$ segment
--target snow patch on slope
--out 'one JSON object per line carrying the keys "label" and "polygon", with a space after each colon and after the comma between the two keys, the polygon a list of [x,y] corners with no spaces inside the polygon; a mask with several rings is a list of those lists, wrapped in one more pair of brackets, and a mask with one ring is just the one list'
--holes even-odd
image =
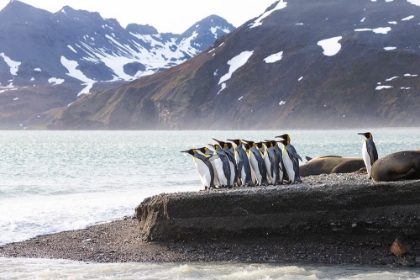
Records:
{"label": "snow patch on slope", "polygon": [[420,0],[408,0],[406,1],[414,5],[419,6],[420,6]]}
{"label": "snow patch on slope", "polygon": [[78,65],[78,62],[76,61],[72,61],[67,59],[63,56],[61,56],[60,60],[62,64],[68,71],[67,75],[79,80],[83,82],[95,82],[84,75],[83,72],[77,69]]}
{"label": "snow patch on slope", "polygon": [[265,58],[264,61],[267,63],[273,63],[281,60],[282,59],[283,51],[280,52],[275,54],[273,54]]}
{"label": "snow patch on slope", "polygon": [[233,58],[226,63],[229,65],[230,65],[228,73],[227,73],[221,77],[218,84],[220,84],[230,79],[232,75],[236,70],[244,65],[249,59],[252,56],[253,52],[254,51],[243,51],[243,52]]}
{"label": "snow patch on slope", "polygon": [[57,84],[62,84],[65,80],[63,79],[52,77],[53,78],[49,78],[48,81],[50,84],[59,85]]}
{"label": "snow patch on slope", "polygon": [[253,22],[254,23],[249,24],[249,27],[252,28],[262,25],[262,20],[268,16],[275,11],[278,10],[285,8],[287,6],[287,2],[283,2],[283,0],[280,0],[276,6],[271,10],[268,11],[264,13]]}
{"label": "snow patch on slope", "polygon": [[342,38],[342,36],[337,36],[339,37],[335,37],[331,38],[322,40],[317,43],[317,45],[321,46],[323,49],[323,54],[326,56],[333,56],[337,54],[340,50],[341,48],[341,44],[337,42],[340,41]]}
{"label": "snow patch on slope", "polygon": [[14,61],[7,56],[3,53],[0,53],[0,56],[3,57],[3,58],[5,62],[10,68],[10,72],[12,75],[16,76],[20,66],[21,62]]}
{"label": "snow patch on slope", "polygon": [[387,34],[390,30],[391,32],[391,28],[389,27],[380,27],[378,28],[373,29],[367,28],[355,29],[356,32],[358,32],[371,31],[377,34]]}
{"label": "snow patch on slope", "polygon": [[412,16],[409,16],[405,18],[401,19],[401,21],[406,21],[410,20],[414,18],[414,15],[410,15]]}

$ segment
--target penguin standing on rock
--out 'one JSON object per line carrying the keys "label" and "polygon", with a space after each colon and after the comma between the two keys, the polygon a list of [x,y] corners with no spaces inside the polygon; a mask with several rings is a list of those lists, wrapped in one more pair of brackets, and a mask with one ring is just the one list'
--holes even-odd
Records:
{"label": "penguin standing on rock", "polygon": [[231,162],[225,152],[224,152],[219,144],[208,144],[214,148],[214,155],[216,155],[219,157],[215,159],[215,167],[216,167],[219,180],[221,187],[231,187],[234,185],[235,179],[235,171],[233,163]]}
{"label": "penguin standing on rock", "polygon": [[235,159],[234,150],[233,144],[230,142],[226,142],[213,138],[213,140],[217,142],[225,153],[231,163],[233,164],[234,168],[235,183],[232,185],[235,185],[240,186],[241,184],[240,179],[238,175],[238,171],[237,164]]}
{"label": "penguin standing on rock", "polygon": [[206,190],[215,187],[214,182],[214,170],[212,165],[210,162],[210,155],[206,155],[201,152],[198,151],[198,149],[188,149],[190,150],[181,151],[181,152],[190,154],[193,158],[195,165],[200,177],[200,179],[202,183]]}
{"label": "penguin standing on rock", "polygon": [[242,185],[248,185],[253,187],[254,183],[251,176],[251,169],[248,156],[243,142],[239,139],[227,139],[227,140],[236,144],[236,145],[235,149],[234,147],[235,159],[237,163],[238,172],[238,176],[240,177]]}
{"label": "penguin standing on rock", "polygon": [[364,133],[358,133],[358,135],[362,135],[366,138],[364,141],[362,148],[362,154],[363,158],[369,178],[371,178],[371,168],[375,161],[378,160],[378,155],[375,143],[374,143],[372,134],[370,132],[366,132]]}
{"label": "penguin standing on rock", "polygon": [[294,147],[290,142],[290,137],[287,133],[282,135],[276,136],[276,138],[281,138],[284,140],[278,141],[284,145],[284,146],[282,150],[282,155],[283,163],[289,178],[289,183],[299,182],[303,182],[302,181],[299,174],[299,160],[303,161],[302,160],[302,159]]}
{"label": "penguin standing on rock", "polygon": [[280,179],[280,167],[279,158],[277,154],[274,149],[274,145],[278,146],[277,145],[276,141],[274,141],[275,145],[270,141],[266,140],[265,144],[266,148],[263,154],[264,161],[266,165],[267,173],[270,180],[273,185],[281,184]]}
{"label": "penguin standing on rock", "polygon": [[266,186],[268,185],[267,176],[267,172],[266,165],[265,165],[263,157],[259,149],[257,144],[253,141],[243,140],[243,142],[245,142],[250,146],[250,150],[249,157],[250,163],[255,173],[257,182],[260,186]]}
{"label": "penguin standing on rock", "polygon": [[283,180],[288,178],[287,171],[286,173],[282,157],[282,150],[278,144],[278,141],[274,140],[269,140],[271,143],[274,151],[278,159],[279,163],[279,179],[278,184],[283,184]]}

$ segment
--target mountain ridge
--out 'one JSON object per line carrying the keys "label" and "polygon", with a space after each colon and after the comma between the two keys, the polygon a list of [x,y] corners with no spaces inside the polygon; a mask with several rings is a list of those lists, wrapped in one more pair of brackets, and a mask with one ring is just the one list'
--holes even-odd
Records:
{"label": "mountain ridge", "polygon": [[[141,76],[149,75],[178,64],[194,56],[210,44],[219,36],[234,29],[232,25],[217,15],[210,16],[196,23],[182,34],[158,33],[156,29],[149,25],[130,24],[124,29],[116,19],[103,19],[99,13],[73,9],[69,6],[65,6],[57,12],[51,13],[18,1],[8,3],[0,13],[0,47],[0,94],[13,90],[23,103],[23,87],[52,86],[63,85],[71,91],[71,102],[76,101],[78,96],[131,81]],[[14,112],[0,113],[0,128],[18,128],[36,114],[41,114],[28,102],[25,107],[34,114]],[[7,114],[14,114],[19,121],[6,125]],[[9,99],[8,105],[12,106],[13,99]],[[69,94],[66,90],[56,94]],[[61,108],[66,106],[70,103],[60,104]]]}
{"label": "mountain ridge", "polygon": [[[412,34],[420,29],[420,7],[407,1],[333,1],[322,0],[316,1],[296,0],[292,2],[276,1],[266,12],[217,40],[214,44],[195,57],[177,66],[147,78],[141,78],[127,85],[90,96],[80,100],[69,107],[49,125],[50,129],[213,129],[276,129],[347,128],[365,126],[417,126],[420,120],[416,108],[420,103],[420,79],[417,65],[420,65],[420,39]],[[99,100],[105,105],[98,109],[93,103]],[[123,111],[124,104],[131,104],[130,110]],[[107,97],[116,103],[106,103]]]}

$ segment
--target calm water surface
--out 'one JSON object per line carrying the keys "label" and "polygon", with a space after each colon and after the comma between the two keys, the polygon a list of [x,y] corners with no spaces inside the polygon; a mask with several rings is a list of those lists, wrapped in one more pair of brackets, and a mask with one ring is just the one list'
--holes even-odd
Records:
{"label": "calm water surface", "polygon": [[[358,130],[332,131],[115,131],[0,131],[0,245],[27,239],[37,235],[81,228],[134,214],[134,209],[144,198],[163,192],[196,191],[202,188],[191,157],[179,151],[213,143],[212,138],[224,140],[230,138],[256,140],[273,139],[277,134],[290,133],[293,143],[300,155],[313,157],[330,154],[346,156],[361,156],[362,136],[357,135]],[[0,260],[0,279],[84,279],[89,278],[112,279],[241,279],[398,279],[420,279],[417,271],[383,271],[351,266],[314,267],[237,264],[90,264],[56,260],[4,259]],[[420,149],[420,129],[378,129],[372,131],[380,157],[396,151]]]}

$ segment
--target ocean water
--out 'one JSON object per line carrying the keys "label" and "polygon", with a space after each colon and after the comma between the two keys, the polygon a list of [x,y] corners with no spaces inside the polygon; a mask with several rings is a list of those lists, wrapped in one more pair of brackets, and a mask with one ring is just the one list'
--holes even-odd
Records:
{"label": "ocean water", "polygon": [[[83,228],[87,226],[110,221],[134,214],[134,209],[144,198],[164,192],[197,191],[203,189],[191,157],[179,151],[203,146],[214,142],[212,138],[223,140],[230,138],[253,140],[273,139],[277,135],[288,132],[299,155],[313,157],[331,154],[351,157],[360,156],[364,137],[356,134],[366,130],[329,130],[323,131],[297,130],[293,131],[0,131],[0,245],[25,240],[38,235]],[[374,279],[378,278],[393,279],[420,279],[420,274],[415,271],[380,271],[363,267],[343,266],[314,267],[232,263],[208,264],[91,264],[59,260],[21,259],[0,258],[0,279],[84,279],[88,278],[109,279],[263,279]],[[396,151],[420,149],[420,129],[371,129],[380,157]]]}

